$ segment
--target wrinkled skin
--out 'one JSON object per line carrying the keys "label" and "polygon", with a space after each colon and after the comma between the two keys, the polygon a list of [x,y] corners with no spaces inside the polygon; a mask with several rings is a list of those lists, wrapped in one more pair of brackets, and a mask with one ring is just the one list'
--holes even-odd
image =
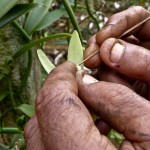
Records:
{"label": "wrinkled skin", "polygon": [[[133,7],[114,15],[108,20],[104,29],[92,37],[85,52],[85,57],[100,49],[100,52],[85,63],[86,66],[90,68],[98,68],[99,72],[99,81],[81,71],[76,71],[75,65],[69,62],[67,62],[59,66],[50,73],[45,83],[39,93],[36,100],[36,114],[27,124],[25,130],[25,137],[27,144],[27,150],[89,150],[100,150],[98,149],[111,150],[116,149],[110,141],[103,135],[108,133],[111,127],[124,135],[126,139],[120,146],[120,150],[150,150],[150,104],[148,100],[150,99],[150,90],[149,86],[150,80],[150,52],[147,50],[150,49],[150,32],[150,20],[134,31],[127,37],[121,40],[115,39],[125,31],[150,15],[150,13],[141,7]],[[87,107],[101,117],[101,121],[97,122],[96,127],[91,117]],[[124,52],[120,55],[121,50]]]}
{"label": "wrinkled skin", "polygon": [[84,150],[93,149],[97,150],[101,147],[105,149],[106,148],[111,149],[109,148],[115,149],[111,142],[102,135],[101,136],[93,121],[88,111],[82,102],[77,96],[78,92],[77,82],[75,77],[76,71],[76,66],[71,63],[67,62],[54,69],[48,77],[44,85],[38,95],[36,101],[36,112],[37,118],[31,119],[28,124],[25,130],[25,136],[27,140],[27,149],[31,150],[32,149],[40,150],[45,149],[60,150],[58,149],[68,150],[72,149],[75,150],[80,149]]}

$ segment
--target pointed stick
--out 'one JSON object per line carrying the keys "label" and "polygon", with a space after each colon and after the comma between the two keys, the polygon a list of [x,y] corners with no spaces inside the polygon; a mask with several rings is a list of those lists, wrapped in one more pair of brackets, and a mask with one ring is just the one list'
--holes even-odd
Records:
{"label": "pointed stick", "polygon": [[[144,23],[150,19],[150,17],[149,17],[145,19],[139,23],[135,25],[126,31],[120,36],[118,37],[119,39],[125,36],[132,31]],[[99,53],[99,50],[95,52],[86,58],[80,63],[77,65],[81,65],[82,64],[89,59],[98,53]]]}

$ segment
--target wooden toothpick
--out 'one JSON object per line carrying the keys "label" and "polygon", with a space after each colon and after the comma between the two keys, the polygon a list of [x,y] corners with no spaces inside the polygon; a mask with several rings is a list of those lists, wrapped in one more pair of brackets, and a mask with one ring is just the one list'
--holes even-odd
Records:
{"label": "wooden toothpick", "polygon": [[[150,17],[149,17],[145,19],[139,23],[135,25],[126,31],[120,36],[117,38],[119,39],[125,36],[132,31],[144,23],[150,19]],[[86,61],[98,53],[99,53],[99,50],[95,52],[86,58],[80,63],[77,65],[80,65],[84,63]]]}

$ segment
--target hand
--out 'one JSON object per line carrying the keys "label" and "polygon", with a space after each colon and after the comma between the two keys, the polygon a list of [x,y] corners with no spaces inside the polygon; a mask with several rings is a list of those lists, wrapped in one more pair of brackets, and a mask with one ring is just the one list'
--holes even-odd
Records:
{"label": "hand", "polygon": [[[101,52],[103,48],[99,49],[101,48],[100,47],[105,40],[107,41],[108,39],[113,37],[116,38],[120,36],[126,31],[138,23],[150,16],[150,12],[139,6],[134,6],[136,7],[132,7],[126,10],[116,14],[109,18],[109,19],[106,23],[104,29],[99,32],[89,39],[88,46],[85,52],[85,58],[92,54],[96,51],[100,49],[100,50]],[[123,39],[135,44],[137,44],[148,49],[150,48],[150,41],[149,43],[150,37],[150,33],[149,28],[150,20],[140,27],[136,29],[131,33],[130,33],[128,37],[129,38]],[[89,68],[97,68],[100,64],[100,59],[99,54],[97,54],[87,61],[86,60],[85,65]]]}
{"label": "hand", "polygon": [[[150,127],[149,121],[150,113],[150,106],[149,101],[143,98],[138,95],[132,90],[120,84],[110,83],[101,81],[99,82],[92,78],[92,77],[79,72],[77,73],[78,89],[77,86],[75,75],[76,70],[74,65],[69,63],[65,63],[54,70],[49,76],[39,94],[36,101],[36,116],[30,120],[26,127],[25,131],[25,135],[27,143],[27,150],[34,149],[38,150],[53,149],[51,150],[59,149],[63,149],[67,150],[72,149],[91,149],[95,150],[100,149],[109,149],[113,150],[115,148],[107,138],[99,133],[98,129],[96,128],[88,111],[84,105],[81,101],[77,96],[79,92],[80,97],[85,104],[98,114],[99,114],[104,121],[118,131],[124,134],[124,135],[128,141],[124,141],[120,149],[148,149],[149,147],[150,135],[149,131]],[[120,80],[124,83],[126,83],[132,87],[130,79],[129,83],[125,80],[121,78],[115,74],[114,79],[119,79],[117,82],[120,83]],[[120,73],[117,69],[116,64],[115,65],[109,61],[108,62],[108,66]],[[127,75],[128,70],[121,64],[120,69],[124,68],[123,74]],[[149,77],[141,73],[141,78],[146,77],[143,81],[149,81]],[[106,41],[102,44],[101,49],[103,49],[107,45]],[[147,67],[147,63],[143,63],[142,67]],[[137,79],[134,75],[134,69],[132,78]],[[113,48],[110,46],[107,52],[108,52]],[[149,59],[149,52],[145,54]],[[124,64],[127,63],[127,57],[124,61]],[[106,79],[112,79],[108,75]],[[97,60],[100,62],[99,55]],[[103,55],[100,55],[101,60]],[[136,71],[135,74],[137,76]],[[126,55],[126,48],[125,53]]]}
{"label": "hand", "polygon": [[[149,106],[150,95],[150,59],[150,53],[148,49],[150,49],[150,36],[149,27],[150,21],[147,22],[139,28],[130,33],[129,36],[121,40],[114,37],[119,37],[122,33],[136,24],[141,21],[150,16],[150,13],[143,8],[138,6],[139,7],[134,7],[120,13],[116,14],[109,19],[104,29],[92,37],[89,41],[88,47],[85,52],[85,57],[89,56],[89,55],[98,50],[100,50],[99,54],[93,57],[86,62],[85,65],[90,68],[99,68],[99,76],[101,80],[112,82],[120,84],[113,84],[113,86],[109,83],[107,88],[103,84],[107,82],[101,82],[100,94],[95,94],[100,99],[96,102],[100,101],[99,108],[102,110],[98,113],[105,122],[109,122],[110,125],[119,131],[123,133],[126,139],[132,141],[134,149],[150,149],[149,139],[146,138],[150,136],[149,132],[149,128],[148,121],[145,125],[145,120],[149,120],[147,115],[146,105],[144,106],[145,110],[142,107],[139,102],[139,100],[134,97],[133,91],[134,91],[141,95],[143,98],[141,99],[142,103],[147,103]],[[118,112],[125,120],[122,125],[122,120],[114,116]],[[113,98],[110,97],[116,97],[120,98],[120,104],[117,104],[117,101],[113,102]],[[126,86],[133,90],[131,92],[127,92],[121,84]],[[103,89],[108,89],[107,92],[110,91],[110,95],[109,93],[103,95]],[[110,124],[109,115],[115,119]],[[92,106],[91,103],[86,100],[85,101],[86,104]],[[102,112],[106,111],[111,113],[104,114],[104,118]],[[117,122],[122,129],[116,128]],[[103,97],[110,100],[107,101],[102,100]],[[145,134],[145,140],[143,132],[149,133],[147,135]],[[82,101],[85,97],[81,95]],[[89,91],[91,92],[91,85],[89,85],[90,89]],[[108,103],[112,103],[109,108]],[[127,110],[130,115],[125,113]],[[112,110],[114,106],[114,115]],[[129,126],[133,126],[132,130]],[[94,87],[98,89],[97,85]],[[125,133],[127,130],[128,134]],[[87,97],[89,96],[87,93]],[[134,130],[135,132],[131,132]]]}
{"label": "hand", "polygon": [[[109,149],[114,150],[116,149],[108,139],[104,136],[100,134],[93,121],[91,117],[89,112],[82,102],[78,97],[78,88],[75,76],[76,76],[76,67],[73,63],[66,62],[55,69],[51,72],[42,88],[39,93],[36,100],[36,116],[30,120],[26,126],[25,131],[25,135],[27,150],[46,150],[44,149],[53,150],[72,150],[70,149],[79,150],[89,150]],[[80,76],[79,75],[78,80]]]}
{"label": "hand", "polygon": [[[124,141],[121,150],[128,149],[134,149],[133,147],[149,147],[150,134],[149,130],[150,126],[149,122],[150,112],[150,103],[143,98],[134,93],[133,91],[126,87],[118,84],[103,82],[99,82],[95,79],[88,75],[84,75],[82,71],[77,73],[78,89],[75,75],[76,71],[75,66],[71,63],[66,62],[55,69],[53,71],[49,76],[46,81],[38,95],[36,101],[36,116],[30,120],[26,126],[25,131],[25,138],[27,142],[27,150],[41,150],[50,149],[54,150],[57,149],[68,150],[73,149],[92,150],[102,149],[106,150],[112,149],[110,150],[116,149],[112,144],[105,136],[100,134],[93,121],[88,111],[85,106],[82,102],[77,96],[78,92],[84,103],[88,106],[99,115],[101,116],[101,118],[119,132],[123,133],[126,138],[127,139],[133,142],[133,146],[129,141]],[[105,130],[106,128],[104,125],[100,130]]]}

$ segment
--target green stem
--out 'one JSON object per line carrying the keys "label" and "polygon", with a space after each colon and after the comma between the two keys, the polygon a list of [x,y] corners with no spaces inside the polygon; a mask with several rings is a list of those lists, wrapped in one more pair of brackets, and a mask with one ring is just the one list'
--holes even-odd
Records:
{"label": "green stem", "polygon": [[75,13],[77,6],[77,0],[74,0],[74,6],[73,9]]}
{"label": "green stem", "polygon": [[21,131],[17,128],[5,127],[1,128],[0,129],[0,134],[23,134],[23,131]]}
{"label": "green stem", "polygon": [[86,20],[90,18],[89,15],[87,16],[82,20],[78,23],[81,24],[85,22]]}
{"label": "green stem", "polygon": [[[25,87],[30,73],[32,65],[32,54],[31,50],[29,51],[28,52],[28,60],[27,69],[26,67],[25,73],[21,82],[20,89],[19,87],[18,94],[21,95],[21,94],[23,91],[23,90]],[[31,41],[31,39],[27,33],[20,25],[17,21],[12,22],[14,23],[14,24],[22,34],[25,39],[29,42]]]}
{"label": "green stem", "polygon": [[20,25],[17,21],[14,21],[13,23],[22,34],[23,36],[28,42],[32,40],[31,39],[27,33]]}
{"label": "green stem", "polygon": [[[26,52],[27,50],[28,52],[28,62],[27,66],[25,70],[25,73],[21,82],[21,84],[18,91],[18,94],[21,95],[21,92],[22,94],[24,88],[25,88],[30,72],[32,67],[32,53],[30,49],[33,47],[31,46],[30,48],[30,45],[31,43],[31,45],[37,43],[38,45],[40,41],[42,41],[41,39],[36,41],[30,42],[31,41],[31,39],[24,29],[20,26],[18,22],[15,21],[14,23],[15,25],[22,34],[26,40],[30,43],[28,43],[14,55],[14,59],[19,53],[19,56]],[[48,39],[47,37],[43,39]],[[21,53],[22,52],[24,53]]]}
{"label": "green stem", "polygon": [[[83,9],[87,10],[87,7],[86,7],[82,5],[77,4],[78,11],[79,10]],[[95,10],[94,9],[90,9],[91,12],[94,13],[95,13]]]}
{"label": "green stem", "polygon": [[[88,10],[87,9],[87,7],[82,5],[77,4],[77,9],[82,11],[82,9]],[[95,14],[96,12],[97,11],[91,8],[90,9],[91,13]],[[104,16],[106,15],[102,12],[98,11],[102,16]]]}
{"label": "green stem", "polygon": [[89,4],[89,0],[85,0],[86,8],[87,6],[87,11],[90,17],[92,18],[96,25],[98,32],[100,30],[99,23],[97,19],[93,14],[91,11]]}
{"label": "green stem", "polygon": [[[30,73],[32,65],[32,53],[30,49],[36,44],[36,45],[49,39],[50,38],[52,37],[48,37],[42,39],[30,42],[31,40],[30,38],[23,28],[16,22],[14,22],[15,25],[26,39],[26,40],[31,43],[28,43],[22,48],[14,55],[14,58],[16,58],[28,51],[28,62],[27,67],[25,71],[25,74],[24,75],[19,89],[18,92],[20,95],[23,91],[23,90],[25,87]],[[53,38],[54,36],[54,38],[57,37],[57,35],[52,35]],[[62,34],[58,36],[62,36],[63,36],[65,35],[64,34],[62,35]],[[65,34],[66,37],[67,35],[68,37],[68,34]]]}
{"label": "green stem", "polygon": [[20,94],[24,91],[23,90],[25,87],[27,83],[28,78],[32,67],[32,52],[30,49],[28,52],[28,62],[26,70],[25,68],[25,73],[23,77],[23,79],[21,83],[20,87],[18,91],[18,94]]}
{"label": "green stem", "polygon": [[0,116],[0,120],[10,111],[14,109],[13,107],[9,108],[4,110],[4,111]]}
{"label": "green stem", "polygon": [[[66,21],[67,29],[66,31],[69,33],[70,33],[70,20],[71,19],[67,18],[67,23]],[[69,44],[70,38],[67,38],[68,46]]]}
{"label": "green stem", "polygon": [[13,94],[12,87],[12,82],[9,76],[8,81],[9,91],[11,102],[14,109],[15,105],[14,96]]}
{"label": "green stem", "polygon": [[13,58],[15,59],[22,55],[23,54],[31,49],[32,47],[41,43],[52,39],[61,38],[71,37],[71,34],[67,33],[60,33],[58,34],[53,34],[47,37],[33,41],[24,45],[19,51],[14,54]]}
{"label": "green stem", "polygon": [[70,33],[70,20],[71,19],[67,18],[67,23],[66,21],[67,28],[67,32]]}
{"label": "green stem", "polygon": [[[20,56],[26,52],[28,51],[28,62],[27,67],[25,71],[25,73],[22,80],[20,87],[18,91],[18,94],[21,94],[22,93],[24,88],[25,88],[30,72],[32,67],[32,53],[30,49],[35,45],[36,45],[42,42],[46,41],[50,39],[61,37],[67,37],[65,36],[71,37],[71,35],[66,33],[62,34],[58,34],[52,35],[48,37],[47,37],[34,41],[31,42],[26,44],[25,46],[24,44],[24,47],[20,49],[21,50],[17,52],[14,56],[14,58],[16,58]],[[28,39],[29,41],[29,38]]]}
{"label": "green stem", "polygon": [[72,9],[68,0],[61,0],[69,16],[73,26],[75,30],[77,30],[78,33],[80,37],[81,42],[83,42],[83,38],[78,25],[77,20],[73,11],[73,9]]}

